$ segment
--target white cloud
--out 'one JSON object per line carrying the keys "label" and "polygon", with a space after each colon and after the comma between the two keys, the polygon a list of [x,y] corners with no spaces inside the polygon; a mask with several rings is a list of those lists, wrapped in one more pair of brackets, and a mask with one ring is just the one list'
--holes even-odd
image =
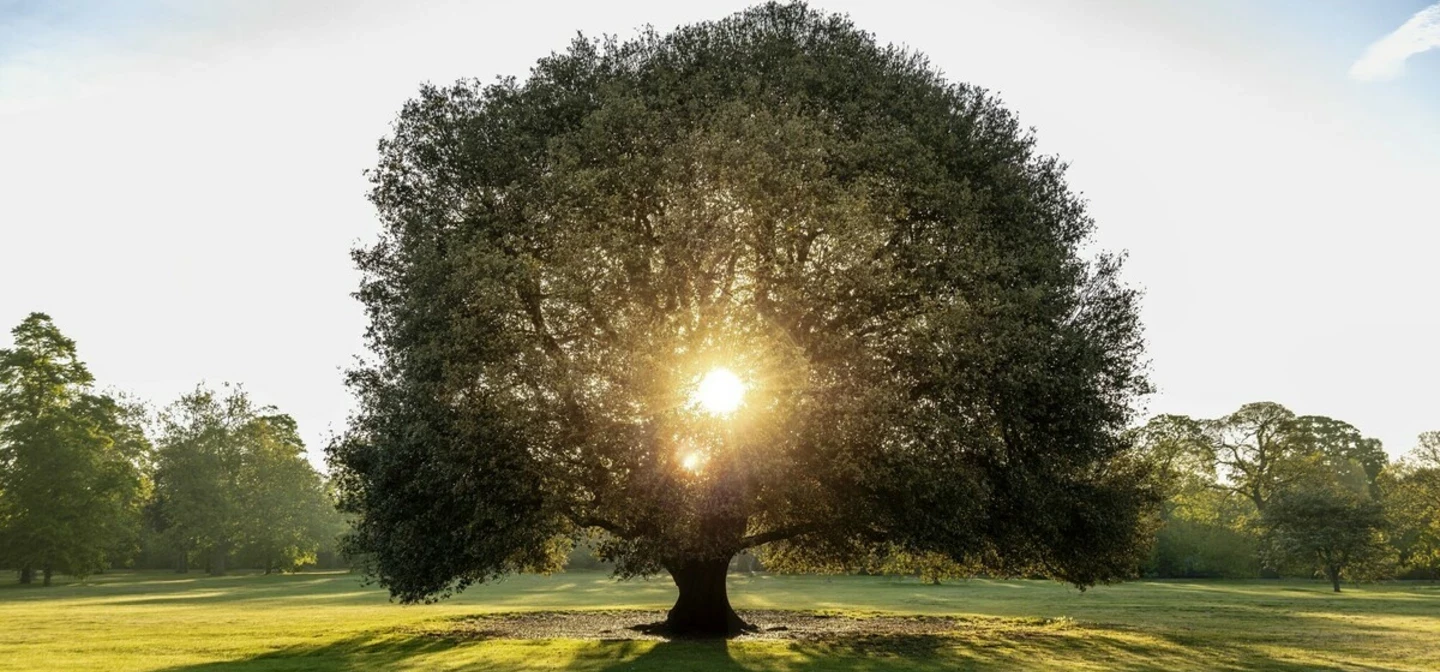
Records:
{"label": "white cloud", "polygon": [[1364,81],[1378,81],[1396,78],[1404,72],[1404,63],[1411,56],[1440,47],[1440,2],[1418,12],[1396,30],[1371,45],[1360,59],[1352,65],[1349,74],[1354,79]]}

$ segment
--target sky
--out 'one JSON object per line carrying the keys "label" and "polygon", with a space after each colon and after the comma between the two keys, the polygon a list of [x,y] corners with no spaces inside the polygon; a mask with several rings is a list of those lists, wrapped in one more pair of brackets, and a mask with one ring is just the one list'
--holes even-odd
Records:
{"label": "sky", "polygon": [[[352,405],[342,372],[363,351],[364,314],[350,295],[360,281],[348,253],[379,233],[362,172],[376,161],[375,143],[421,83],[525,74],[536,59],[563,47],[577,34],[630,36],[647,24],[662,29],[731,14],[749,2],[546,2],[198,0],[0,0],[0,325],[7,330],[33,311],[45,311],[74,340],[99,383],[162,406],[200,383],[240,382],[255,400],[296,416],[317,466],[328,437],[342,430]],[[921,51],[950,78],[995,90],[1038,136],[1040,149],[1069,161],[1071,186],[1084,193],[1098,226],[1095,247],[1128,252],[1127,281],[1145,291],[1143,310],[1155,393],[1143,410],[1214,418],[1261,399],[1350,422],[1400,455],[1440,418],[1440,5],[1430,0],[1099,0],[831,1],[811,6],[847,14],[879,39]]]}

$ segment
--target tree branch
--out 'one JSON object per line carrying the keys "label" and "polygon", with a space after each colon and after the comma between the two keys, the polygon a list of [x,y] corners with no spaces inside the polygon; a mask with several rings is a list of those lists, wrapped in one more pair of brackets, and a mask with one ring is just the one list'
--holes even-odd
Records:
{"label": "tree branch", "polygon": [[578,516],[572,513],[567,515],[576,526],[583,527],[592,527],[601,529],[618,537],[624,538],[628,538],[633,535],[628,534],[626,530],[617,524],[595,516]]}
{"label": "tree branch", "polygon": [[799,525],[778,528],[765,532],[745,536],[740,539],[739,546],[741,550],[810,533],[819,530],[820,526],[808,523]]}

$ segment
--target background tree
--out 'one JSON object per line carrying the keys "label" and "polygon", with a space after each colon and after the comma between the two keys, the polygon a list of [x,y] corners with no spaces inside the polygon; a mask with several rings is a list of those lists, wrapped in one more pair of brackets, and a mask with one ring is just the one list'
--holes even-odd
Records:
{"label": "background tree", "polygon": [[309,463],[295,421],[288,415],[261,415],[250,420],[242,429],[239,437],[245,445],[241,476],[239,482],[243,521],[240,535],[244,553],[268,574],[274,571],[292,571],[302,565],[314,563],[322,541],[339,533],[337,526],[339,515],[322,478]]}
{"label": "background tree", "polygon": [[1307,484],[1286,491],[1276,498],[1263,515],[1272,549],[1278,560],[1304,564],[1314,568],[1331,582],[1334,592],[1340,592],[1341,577],[1370,578],[1377,574],[1387,558],[1388,548],[1383,535],[1386,521],[1382,505],[1367,495],[1336,484]]}
{"label": "background tree", "polygon": [[1301,480],[1306,469],[1306,461],[1299,458],[1300,444],[1295,440],[1294,431],[1296,417],[1293,412],[1274,402],[1258,402],[1244,405],[1234,413],[1204,423],[1208,457],[1219,477],[1217,485],[1250,499],[1257,511],[1263,513],[1274,494]]}
{"label": "background tree", "polygon": [[1433,468],[1440,469],[1440,431],[1431,431],[1420,434],[1415,448],[1411,451],[1409,458],[1415,465],[1421,468]]}
{"label": "background tree", "polygon": [[910,553],[900,549],[881,556],[875,566],[871,568],[876,574],[907,575],[917,576],[924,583],[932,585],[940,585],[944,580],[970,578],[976,574],[976,568],[964,566],[944,554],[932,552],[920,553]]}
{"label": "background tree", "polygon": [[177,572],[188,572],[192,554],[207,557],[209,571],[216,574],[225,572],[225,560],[240,534],[239,474],[241,457],[239,444],[233,436],[252,412],[248,398],[238,391],[223,397],[208,389],[198,387],[163,410],[157,439],[155,483],[157,525],[176,554]]}
{"label": "background tree", "polygon": [[1135,440],[1145,458],[1151,462],[1165,500],[1160,510],[1160,524],[1146,570],[1148,574],[1166,577],[1254,577],[1259,571],[1258,545],[1254,525],[1258,514],[1250,498],[1221,483],[1205,422],[1179,415],[1161,415],[1154,418],[1135,432]]}
{"label": "background tree", "polygon": [[[725,568],[735,553],[768,544],[766,557],[793,565],[854,566],[878,548],[936,554],[998,574],[1044,574],[1082,586],[1130,575],[1144,553],[1155,495],[1123,435],[1135,396],[1146,390],[1135,292],[1120,285],[1117,258],[1080,256],[1095,225],[1064,181],[1061,161],[1035,153],[1034,139],[995,98],[974,87],[946,82],[918,54],[880,45],[846,19],[793,5],[766,4],[726,19],[621,43],[581,41],[537,64],[528,80],[425,88],[403,110],[371,176],[384,232],[375,246],[357,251],[374,361],[350,374],[360,411],[329,454],[346,509],[357,516],[350,549],[371,560],[370,571],[403,602],[435,598],[506,572],[554,568],[571,537],[590,527],[607,533],[599,552],[624,576],[669,570],[680,591],[666,623],[677,633],[718,634],[743,628],[725,594]],[[701,412],[690,402],[700,377],[725,366],[748,385],[741,409],[726,416]]]}
{"label": "background tree", "polygon": [[320,476],[307,462],[294,420],[267,407],[257,408],[243,390],[233,389],[225,397],[202,387],[183,397],[165,411],[157,453],[155,518],[177,554],[179,571],[186,571],[192,552],[207,558],[208,572],[223,575],[232,554],[241,552],[268,571],[289,570],[313,561],[324,534],[333,532],[337,515]]}
{"label": "background tree", "polygon": [[1206,432],[1206,423],[1183,415],[1163,414],[1152,418],[1144,425],[1132,432],[1132,440],[1144,458],[1152,464],[1155,476],[1165,490],[1164,494],[1171,496],[1187,488],[1213,486],[1217,478],[1213,447]]}
{"label": "background tree", "polygon": [[1440,576],[1440,432],[1428,432],[1421,435],[1419,444],[1400,464],[1382,474],[1381,487],[1390,528],[1390,538],[1401,564],[1417,575],[1434,579]]}
{"label": "background tree", "polygon": [[1277,550],[1263,552],[1269,524],[1264,514],[1272,500],[1293,490],[1343,488],[1377,502],[1381,494],[1380,479],[1388,460],[1379,441],[1366,437],[1349,423],[1322,416],[1298,416],[1278,403],[1251,403],[1224,417],[1204,421],[1176,415],[1158,416],[1136,431],[1136,441],[1164,484],[1167,499],[1149,570],[1165,576],[1239,576],[1252,574],[1256,557],[1274,561],[1287,555]]}
{"label": "background tree", "polygon": [[1364,492],[1376,499],[1380,496],[1377,479],[1388,463],[1388,457],[1378,439],[1364,437],[1358,429],[1348,423],[1323,416],[1299,416],[1285,428],[1295,452],[1310,462],[1311,466],[1328,475],[1351,489]]}
{"label": "background tree", "polygon": [[0,565],[20,569],[22,582],[29,582],[37,569],[48,586],[55,572],[84,576],[104,568],[134,538],[143,486],[141,466],[149,446],[127,410],[113,399],[92,392],[92,377],[77,355],[74,341],[64,336],[47,315],[34,312],[12,331],[14,347],[0,351]]}
{"label": "background tree", "polygon": [[144,524],[144,509],[153,494],[153,446],[147,433],[148,411],[143,403],[117,392],[82,396],[77,410],[85,415],[95,434],[107,441],[107,464],[112,473],[110,478],[121,485],[113,492],[108,515],[103,515],[91,523],[101,526],[98,538],[108,539],[101,568],[124,565],[132,560],[138,552]]}

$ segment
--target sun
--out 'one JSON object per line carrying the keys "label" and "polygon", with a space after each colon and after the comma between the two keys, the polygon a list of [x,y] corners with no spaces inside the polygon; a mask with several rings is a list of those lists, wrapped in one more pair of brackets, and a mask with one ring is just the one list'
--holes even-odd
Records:
{"label": "sun", "polygon": [[729,369],[718,367],[707,372],[700,381],[691,400],[703,410],[714,415],[727,415],[737,410],[743,404],[746,387],[742,380]]}
{"label": "sun", "polygon": [[682,459],[681,466],[686,470],[693,473],[698,473],[703,465],[703,459],[701,455],[694,452],[686,454]]}

